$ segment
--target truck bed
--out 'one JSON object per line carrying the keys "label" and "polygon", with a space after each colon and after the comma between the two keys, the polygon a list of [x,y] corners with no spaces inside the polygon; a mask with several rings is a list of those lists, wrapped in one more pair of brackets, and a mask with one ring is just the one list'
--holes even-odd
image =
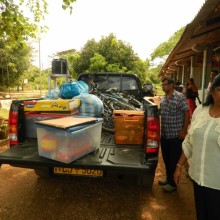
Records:
{"label": "truck bed", "polygon": [[119,145],[114,144],[114,135],[103,131],[102,135],[100,148],[93,152],[87,155],[82,157],[75,161],[71,163],[66,164],[42,157],[38,155],[38,151],[37,142],[32,142],[22,143],[16,146],[11,148],[0,154],[0,164],[6,164],[15,165],[18,167],[34,168],[43,167],[60,167],[79,168],[100,169],[104,171],[105,169],[110,170],[115,170],[115,169],[123,171],[129,170],[129,172],[146,172],[146,170],[155,170],[157,163],[157,159],[155,156],[155,163],[152,163],[152,157],[149,165],[146,159],[144,150],[141,145],[125,145],[127,146]]}

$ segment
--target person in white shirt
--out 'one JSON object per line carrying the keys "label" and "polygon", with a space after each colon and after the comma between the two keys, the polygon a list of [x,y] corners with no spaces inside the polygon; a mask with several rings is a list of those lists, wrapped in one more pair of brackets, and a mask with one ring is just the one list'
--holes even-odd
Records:
{"label": "person in white shirt", "polygon": [[220,162],[220,76],[216,76],[211,86],[209,95],[208,95],[204,104],[197,107],[193,114],[190,127],[182,145],[182,153],[175,170],[174,177],[175,184],[179,184],[181,180],[181,175],[182,167],[187,160],[190,159],[189,171],[189,175],[193,181],[195,202],[196,212],[198,220],[215,220],[220,219],[220,213],[219,209],[220,205],[220,172],[219,168]]}

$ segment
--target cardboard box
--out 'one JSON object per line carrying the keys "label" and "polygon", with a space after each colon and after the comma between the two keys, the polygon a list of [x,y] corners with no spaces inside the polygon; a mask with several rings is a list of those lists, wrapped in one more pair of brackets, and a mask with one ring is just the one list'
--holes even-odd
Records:
{"label": "cardboard box", "polygon": [[80,105],[80,99],[56,99],[54,100],[40,100],[24,101],[24,111],[62,111],[70,111],[79,107]]}
{"label": "cardboard box", "polygon": [[115,143],[118,144],[135,144],[139,145],[143,144],[144,130],[144,111],[116,110],[114,112],[114,118],[115,138]]}
{"label": "cardboard box", "polygon": [[73,127],[85,124],[93,123],[97,121],[97,119],[93,117],[86,117],[78,116],[76,117],[68,117],[57,119],[48,120],[40,121],[36,122],[37,124],[49,126],[57,128],[67,129]]}
{"label": "cardboard box", "polygon": [[102,126],[102,119],[97,119],[97,121],[92,123],[82,125],[73,127],[68,129],[63,129],[55,127],[44,125],[36,124],[37,129],[38,147],[38,151],[40,156],[44,157],[61,162],[65,163],[69,163],[74,161],[87,154],[90,153],[100,147]]}

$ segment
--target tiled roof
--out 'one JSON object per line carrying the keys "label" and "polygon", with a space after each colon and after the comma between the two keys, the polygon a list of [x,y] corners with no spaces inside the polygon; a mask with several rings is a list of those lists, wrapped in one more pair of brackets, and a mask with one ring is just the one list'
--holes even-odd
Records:
{"label": "tiled roof", "polygon": [[176,70],[177,66],[181,65],[188,60],[190,60],[190,57],[195,54],[204,50],[208,45],[212,45],[214,48],[220,46],[220,0],[207,0],[203,5],[198,13],[192,21],[192,22],[187,25],[179,41],[176,45],[173,50],[168,57],[159,74],[159,76],[167,75],[165,73],[171,73]]}

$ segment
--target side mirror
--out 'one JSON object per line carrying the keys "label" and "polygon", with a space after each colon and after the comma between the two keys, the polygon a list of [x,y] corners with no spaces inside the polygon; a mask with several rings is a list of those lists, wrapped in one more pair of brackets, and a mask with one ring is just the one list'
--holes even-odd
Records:
{"label": "side mirror", "polygon": [[150,84],[144,84],[143,87],[143,95],[146,96],[152,97],[155,96],[155,90],[153,84],[152,84],[148,83]]}
{"label": "side mirror", "polygon": [[154,92],[150,90],[146,91],[146,90],[144,87],[142,91],[143,92],[143,96],[147,96],[152,97],[154,96]]}

